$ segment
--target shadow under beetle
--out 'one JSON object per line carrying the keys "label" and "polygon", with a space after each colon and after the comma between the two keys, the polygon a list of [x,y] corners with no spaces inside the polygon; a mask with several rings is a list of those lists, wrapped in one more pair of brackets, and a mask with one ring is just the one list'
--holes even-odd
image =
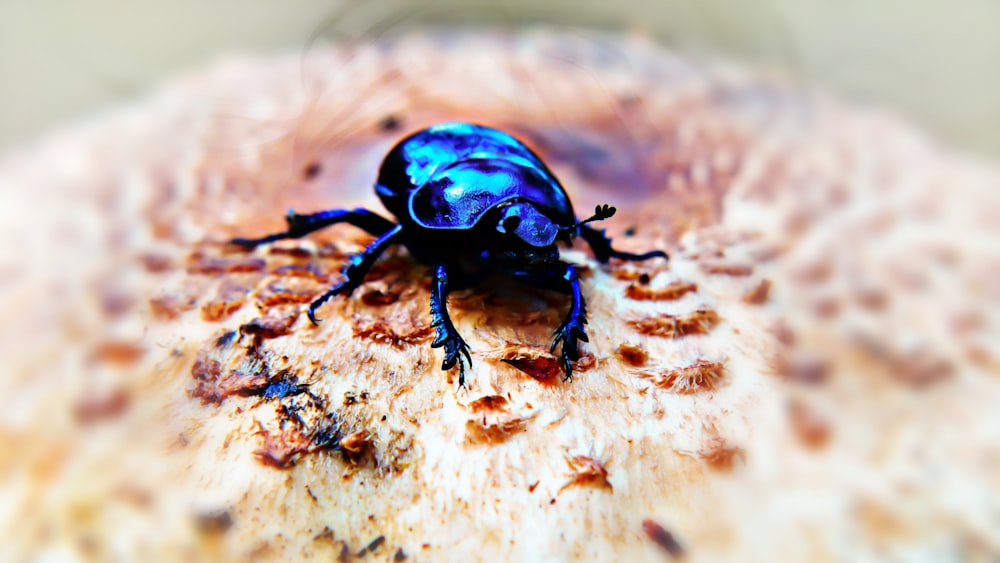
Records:
{"label": "shadow under beetle", "polygon": [[580,236],[590,245],[598,261],[606,264],[610,258],[638,261],[669,256],[663,251],[633,254],[615,250],[605,233],[587,224],[612,217],[616,210],[608,205],[598,206],[593,216],[578,222],[566,191],[541,159],[521,142],[499,130],[466,123],[445,123],[421,130],[400,141],[385,157],[374,189],[386,208],[398,219],[397,224],[364,208],[351,210],[335,209],[309,214],[287,213],[288,230],[256,239],[237,238],[230,242],[249,248],[281,239],[296,238],[336,223],[349,223],[377,237],[364,251],[350,258],[342,271],[346,279],[313,301],[307,310],[311,322],[318,323],[314,312],[331,297],[353,293],[380,255],[393,244],[403,244],[417,260],[434,268],[430,307],[437,335],[431,347],[444,347],[443,371],[459,365],[459,386],[464,386],[465,368],[472,363],[469,348],[452,323],[447,310],[448,291],[470,287],[495,272],[535,287],[572,295],[571,309],[555,333],[550,351],[561,345],[561,361],[567,380],[572,376],[572,362],[579,359],[578,341],[587,342],[585,303],[575,267],[560,260],[556,242],[570,244],[574,236]]}

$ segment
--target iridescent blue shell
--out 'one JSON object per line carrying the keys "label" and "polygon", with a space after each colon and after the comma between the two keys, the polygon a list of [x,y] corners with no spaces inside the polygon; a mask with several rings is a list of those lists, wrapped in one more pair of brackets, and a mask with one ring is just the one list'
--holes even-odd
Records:
{"label": "iridescent blue shell", "polygon": [[531,220],[524,227],[549,219],[553,228],[544,230],[546,234],[535,237],[537,244],[551,244],[556,227],[569,227],[576,221],[570,200],[562,186],[537,155],[514,137],[492,128],[464,123],[445,123],[422,130],[404,139],[392,149],[383,164],[375,190],[388,209],[402,221],[407,221],[427,229],[471,229],[489,211],[504,203],[526,203],[539,213],[524,211],[522,217]]}

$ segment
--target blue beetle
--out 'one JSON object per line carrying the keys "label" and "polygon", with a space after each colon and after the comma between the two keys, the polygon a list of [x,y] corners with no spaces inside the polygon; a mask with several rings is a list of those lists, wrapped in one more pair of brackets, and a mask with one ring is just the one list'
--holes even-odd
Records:
{"label": "blue beetle", "polygon": [[468,346],[452,324],[446,305],[448,291],[470,287],[492,273],[499,273],[532,286],[570,294],[573,300],[568,314],[554,334],[551,352],[561,345],[560,357],[567,381],[572,375],[572,362],[579,359],[579,341],[587,342],[585,305],[576,268],[560,260],[556,242],[570,244],[574,236],[581,236],[591,247],[598,261],[605,263],[611,258],[640,261],[656,257],[669,258],[664,251],[633,254],[615,250],[605,233],[587,224],[612,217],[616,208],[599,205],[591,217],[578,222],[567,193],[551,171],[535,153],[511,135],[489,127],[465,123],[443,123],[418,131],[400,141],[384,158],[374,190],[398,224],[364,208],[351,210],[335,209],[305,215],[288,211],[286,231],[255,239],[236,238],[230,242],[248,248],[281,239],[296,238],[336,223],[349,223],[377,237],[364,251],[350,258],[342,271],[346,279],[313,301],[307,310],[311,322],[318,323],[314,312],[334,295],[350,295],[360,284],[379,256],[393,244],[402,244],[419,261],[435,269],[430,304],[436,336],[431,347],[444,347],[443,371],[459,366],[459,386],[464,386],[465,369],[472,362]]}

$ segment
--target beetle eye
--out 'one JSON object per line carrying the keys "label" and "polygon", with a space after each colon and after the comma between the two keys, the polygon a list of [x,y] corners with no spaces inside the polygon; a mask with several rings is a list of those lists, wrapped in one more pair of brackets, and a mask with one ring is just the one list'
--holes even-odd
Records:
{"label": "beetle eye", "polygon": [[501,222],[499,231],[505,233],[510,233],[515,231],[520,224],[521,218],[515,215],[511,215],[504,218]]}

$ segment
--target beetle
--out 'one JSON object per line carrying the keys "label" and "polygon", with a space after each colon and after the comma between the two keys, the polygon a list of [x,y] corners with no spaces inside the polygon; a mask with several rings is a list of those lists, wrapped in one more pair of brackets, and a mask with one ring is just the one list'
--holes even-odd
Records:
{"label": "beetle", "polygon": [[534,287],[570,294],[572,300],[568,314],[553,334],[551,354],[560,346],[560,361],[567,381],[572,378],[572,362],[579,360],[579,341],[588,342],[586,310],[578,273],[572,264],[561,261],[556,243],[570,244],[577,235],[590,245],[598,262],[607,263],[612,258],[635,261],[670,257],[659,249],[639,255],[615,250],[603,230],[593,229],[588,223],[610,219],[617,209],[607,205],[596,206],[593,216],[578,222],[566,190],[535,152],[506,132],[480,125],[459,122],[434,125],[405,137],[389,151],[380,168],[374,190],[387,210],[397,219],[395,223],[367,209],[335,209],[306,214],[287,212],[285,231],[254,239],[236,238],[230,242],[248,248],[282,239],[297,238],[336,223],[349,223],[377,237],[363,251],[349,258],[342,272],[345,279],[314,300],[308,307],[308,318],[317,325],[316,310],[334,296],[349,295],[358,288],[375,261],[391,246],[402,243],[414,258],[434,269],[430,305],[436,337],[431,346],[444,348],[443,371],[459,366],[459,387],[464,386],[466,368],[472,365],[469,346],[457,331],[446,308],[448,292],[473,286],[490,274],[501,274]]}

